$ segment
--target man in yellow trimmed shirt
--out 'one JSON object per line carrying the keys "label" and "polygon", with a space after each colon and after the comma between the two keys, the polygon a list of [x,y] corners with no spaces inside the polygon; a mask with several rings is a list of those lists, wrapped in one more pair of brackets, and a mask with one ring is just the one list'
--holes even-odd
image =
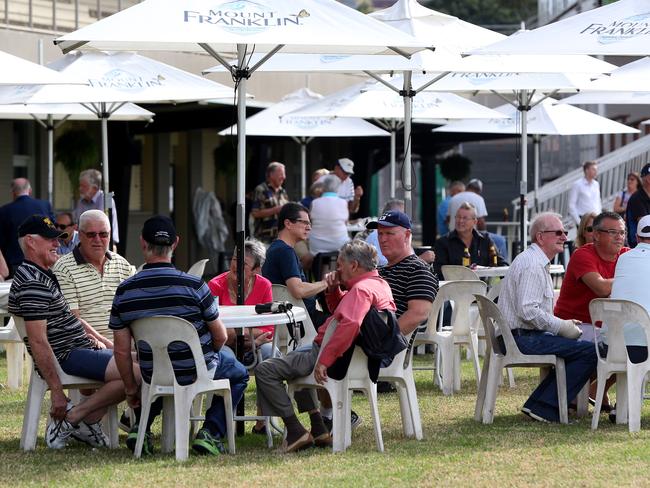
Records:
{"label": "man in yellow trimmed shirt", "polygon": [[72,311],[86,327],[87,333],[109,348],[113,348],[112,333],[107,326],[112,304],[116,289],[121,282],[135,273],[135,269],[125,258],[108,250],[111,230],[107,216],[101,210],[88,210],[81,215],[79,221],[79,245],[70,253],[60,258],[53,267],[62,292]]}

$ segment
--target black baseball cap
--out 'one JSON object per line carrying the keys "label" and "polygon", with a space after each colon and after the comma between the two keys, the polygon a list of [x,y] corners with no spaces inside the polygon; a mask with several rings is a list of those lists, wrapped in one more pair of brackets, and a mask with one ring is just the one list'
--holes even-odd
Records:
{"label": "black baseball cap", "polygon": [[405,213],[395,210],[384,212],[378,221],[369,222],[366,226],[366,228],[372,230],[377,229],[379,225],[386,227],[395,227],[399,226],[411,230],[411,222],[409,217]]}
{"label": "black baseball cap", "polygon": [[176,232],[175,227],[171,219],[166,216],[158,215],[148,219],[144,224],[141,235],[145,241],[151,244],[168,246],[173,244],[176,240]]}
{"label": "black baseball cap", "polygon": [[60,238],[64,239],[68,237],[68,233],[62,232],[55,227],[51,219],[45,215],[35,214],[30,216],[22,222],[18,229],[18,236],[23,237],[27,235],[34,234],[47,238]]}
{"label": "black baseball cap", "polygon": [[640,175],[642,177],[644,177],[650,174],[650,163],[646,163],[641,170]]}

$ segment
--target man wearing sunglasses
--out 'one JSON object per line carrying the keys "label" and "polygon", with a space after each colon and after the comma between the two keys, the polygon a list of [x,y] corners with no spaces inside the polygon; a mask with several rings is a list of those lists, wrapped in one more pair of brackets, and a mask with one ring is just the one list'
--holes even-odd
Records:
{"label": "man wearing sunglasses", "polygon": [[73,216],[71,212],[61,212],[56,215],[55,227],[61,231],[67,234],[66,238],[59,239],[60,245],[57,250],[57,254],[64,255],[72,252],[79,242],[79,234]]}
{"label": "man wearing sunglasses", "polygon": [[110,235],[111,229],[108,218],[102,210],[88,210],[81,215],[79,223],[79,245],[72,252],[61,257],[52,268],[59,282],[61,290],[73,314],[86,324],[88,333],[100,344],[108,348],[113,348],[112,339],[113,335],[108,326],[110,311],[116,289],[121,282],[135,273],[134,267],[123,257],[109,250]]}
{"label": "man wearing sunglasses", "polygon": [[[560,215],[548,212],[539,214],[532,220],[530,227],[531,246],[514,259],[503,281],[498,303],[505,323],[510,327],[514,339],[522,354],[552,354],[564,359],[566,368],[567,398],[570,403],[595,371],[597,358],[593,344],[585,341],[578,341],[582,331],[576,325],[580,322],[571,317],[565,320],[553,315],[553,286],[549,270],[550,262],[558,253],[562,252],[567,239]],[[555,374],[549,374],[532,393],[521,410],[524,414],[539,422],[559,422],[557,386]]]}
{"label": "man wearing sunglasses", "polygon": [[592,324],[589,312],[589,304],[591,299],[609,297],[611,293],[615,269],[618,257],[630,248],[624,247],[626,233],[625,224],[621,216],[614,212],[602,212],[593,220],[593,243],[584,245],[575,251],[567,267],[560,293],[555,309],[555,314],[559,317],[565,319],[578,319],[583,323]]}

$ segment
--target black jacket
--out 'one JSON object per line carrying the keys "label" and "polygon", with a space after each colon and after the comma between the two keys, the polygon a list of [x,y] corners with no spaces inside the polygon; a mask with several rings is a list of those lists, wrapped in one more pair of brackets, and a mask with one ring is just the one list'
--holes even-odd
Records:
{"label": "black jacket", "polygon": [[[444,265],[462,265],[462,258],[464,253],[465,245],[454,229],[446,235],[438,239],[435,243],[435,260],[433,264],[434,269],[438,276],[442,278],[441,267]],[[505,266],[509,264],[499,254],[495,244],[486,232],[478,231],[474,228],[472,241],[468,249],[471,257],[470,264],[474,264],[482,266],[493,266],[490,256],[490,246],[494,246],[495,251],[497,254],[497,266]]]}

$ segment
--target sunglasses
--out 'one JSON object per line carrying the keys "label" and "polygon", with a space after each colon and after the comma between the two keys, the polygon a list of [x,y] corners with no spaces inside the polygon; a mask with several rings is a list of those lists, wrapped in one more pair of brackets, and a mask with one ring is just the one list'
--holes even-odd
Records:
{"label": "sunglasses", "polygon": [[57,223],[53,225],[60,230],[64,230],[69,227],[75,224],[69,223],[71,224],[65,224]]}
{"label": "sunglasses", "polygon": [[586,227],[585,228],[585,232],[593,232],[593,226],[588,226]]}
{"label": "sunglasses", "polygon": [[554,233],[556,236],[561,237],[563,234],[565,237],[568,236],[568,231],[564,230],[547,230],[543,231],[539,231],[542,233]]}
{"label": "sunglasses", "polygon": [[98,236],[103,239],[108,238],[110,234],[108,234],[110,233],[105,231],[99,232],[89,232],[81,231],[84,235],[90,239],[94,239],[97,235]]}

